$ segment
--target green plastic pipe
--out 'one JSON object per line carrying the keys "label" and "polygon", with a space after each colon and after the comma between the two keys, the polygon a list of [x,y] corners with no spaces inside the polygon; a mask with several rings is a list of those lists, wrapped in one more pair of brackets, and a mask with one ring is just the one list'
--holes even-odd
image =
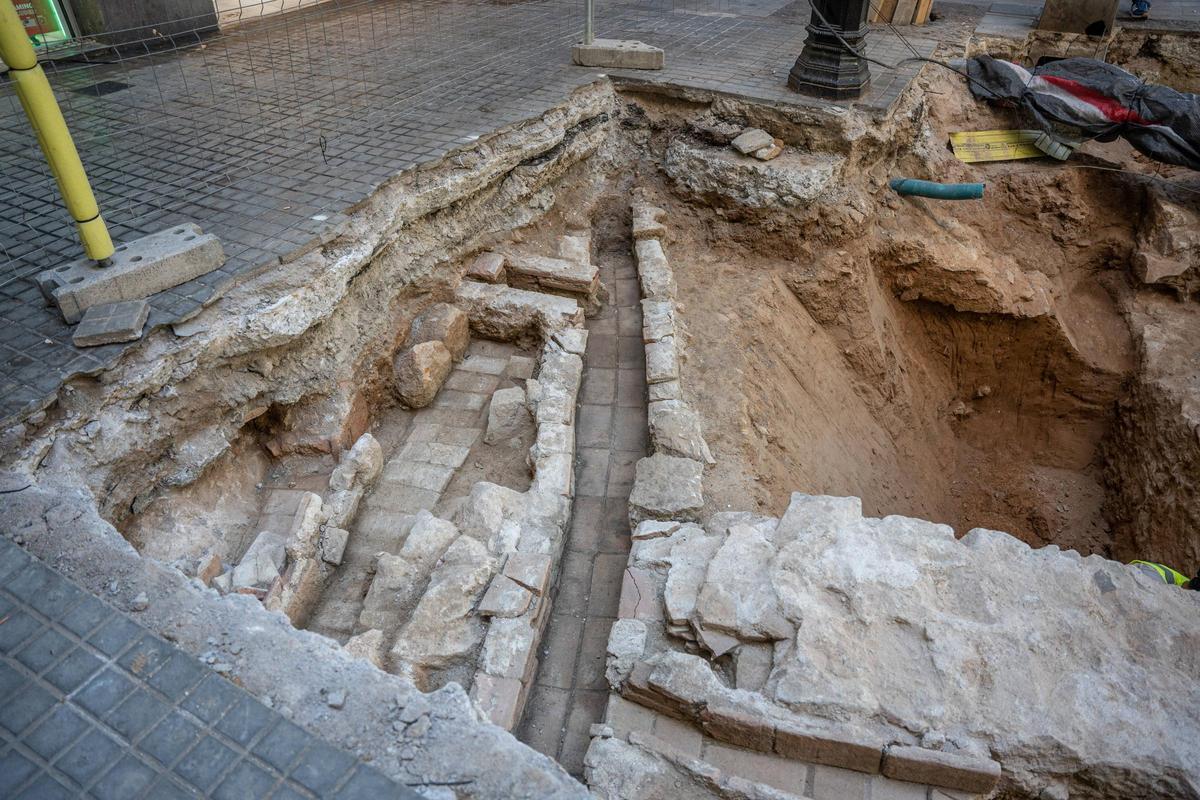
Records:
{"label": "green plastic pipe", "polygon": [[979,199],[983,197],[985,183],[975,183],[946,184],[909,178],[894,178],[889,183],[890,187],[901,195],[906,196],[910,195],[942,200],[956,200]]}

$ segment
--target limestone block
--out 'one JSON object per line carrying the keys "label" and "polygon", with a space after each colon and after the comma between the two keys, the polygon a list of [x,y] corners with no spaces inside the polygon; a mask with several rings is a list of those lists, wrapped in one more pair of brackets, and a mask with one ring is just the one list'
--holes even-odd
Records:
{"label": "limestone block", "polygon": [[320,597],[324,581],[324,574],[319,561],[314,558],[302,558],[289,565],[281,581],[276,582],[264,600],[266,609],[282,611],[296,628],[303,626]]}
{"label": "limestone block", "polygon": [[772,570],[776,551],[760,530],[750,525],[740,524],[731,527],[727,536],[708,564],[704,582],[697,599],[695,614],[699,627],[720,631],[747,641],[791,639],[795,629],[783,616],[773,584]]}
{"label": "limestone block", "polygon": [[1001,774],[1000,764],[990,759],[964,754],[936,751],[918,747],[892,745],[883,754],[882,774],[893,779],[948,788],[966,792],[985,794],[991,792],[998,782]]}
{"label": "limestone block", "polygon": [[359,658],[367,661],[378,668],[383,669],[384,633],[376,628],[351,637],[343,646],[343,649],[354,658]]}
{"label": "limestone block", "polygon": [[355,516],[364,492],[364,486],[356,483],[350,489],[331,492],[327,502],[322,506],[323,518],[326,525],[348,529]]}
{"label": "limestone block", "polygon": [[504,575],[539,596],[544,594],[549,587],[550,573],[552,565],[552,560],[549,556],[535,553],[519,553],[511,553],[506,559],[503,570]]}
{"label": "limestone block", "polygon": [[643,297],[658,300],[674,300],[677,291],[673,275],[660,241],[656,239],[644,239],[636,242],[635,248],[638,264],[639,279]]}
{"label": "limestone block", "polygon": [[846,733],[838,734],[807,729],[796,723],[777,721],[774,746],[775,752],[784,757],[871,774],[879,774],[883,750],[883,741]]}
{"label": "limestone block", "polygon": [[647,620],[660,620],[661,616],[654,573],[638,567],[625,567],[620,595],[618,616],[623,619],[632,618]]}
{"label": "limestone block", "polygon": [[383,468],[383,458],[382,447],[371,433],[363,433],[343,457],[331,475],[329,485],[331,491],[348,490],[357,482],[362,485],[369,486],[378,478]]}
{"label": "limestone block", "polygon": [[561,237],[559,241],[559,256],[563,259],[582,264],[591,264],[591,238],[589,233],[576,233]]}
{"label": "limestone block", "polygon": [[533,597],[532,593],[528,589],[509,578],[503,575],[498,575],[493,580],[480,602],[478,610],[480,615],[485,616],[506,617],[510,618],[519,616],[527,610]]}
{"label": "limestone block", "polygon": [[346,530],[326,525],[320,536],[318,549],[321,560],[333,565],[341,565],[349,534]]}
{"label": "limestone block", "polygon": [[675,401],[682,402],[682,397],[681,384],[679,380],[670,380],[648,385],[648,397],[650,404],[667,401],[665,402]]}
{"label": "limestone block", "polygon": [[302,496],[293,518],[286,542],[286,549],[289,557],[296,560],[316,557],[317,549],[323,517],[323,504],[320,496],[311,492],[305,492]]}
{"label": "limestone block", "polygon": [[519,720],[523,704],[523,684],[517,679],[493,676],[483,672],[477,672],[470,693],[471,700],[480,708],[488,720],[506,730],[512,730]]}
{"label": "limestone block", "polygon": [[722,538],[714,536],[682,536],[672,548],[665,560],[670,567],[664,589],[664,603],[667,620],[673,624],[680,625],[688,624],[694,615],[700,591],[706,577],[709,563],[722,544]]}
{"label": "limestone block", "polygon": [[588,330],[581,328],[563,328],[552,333],[551,339],[566,352],[581,356],[585,353],[588,336]]}
{"label": "limestone block", "polygon": [[479,255],[472,261],[465,274],[466,278],[492,284],[505,282],[505,257],[502,253],[488,252]]}
{"label": "limestone block", "polygon": [[485,337],[506,341],[519,340],[538,336],[542,330],[553,330],[563,327],[582,326],[585,314],[577,301],[570,298],[501,286],[496,286],[465,280],[456,291],[456,301],[468,314],[472,329]]}
{"label": "limestone block", "polygon": [[522,494],[511,489],[486,482],[481,480],[473,486],[468,496],[456,512],[454,521],[463,534],[484,543],[494,540],[499,534],[506,519],[514,519],[522,513],[525,507],[525,499]]}
{"label": "limestone block", "polygon": [[627,678],[635,663],[644,656],[648,631],[645,623],[641,619],[624,618],[614,621],[610,629],[607,651],[606,679],[615,690]]}
{"label": "limestone block", "polygon": [[744,157],[731,150],[697,146],[683,137],[677,137],[668,146],[662,166],[678,189],[691,194],[708,197],[717,196],[747,208],[802,207],[813,203],[835,184],[845,162],[845,156],[823,152],[810,152],[782,157],[769,162]]}
{"label": "limestone block", "polygon": [[434,341],[440,341],[446,348],[455,362],[463,359],[470,341],[469,322],[466,314],[454,306],[447,303],[436,303],[423,311],[412,322],[409,341],[411,345]]}
{"label": "limestone block", "polygon": [[771,147],[774,143],[774,138],[767,132],[757,128],[751,128],[744,131],[731,142],[731,146],[743,154],[749,155],[764,148]]}
{"label": "limestone block", "polygon": [[569,497],[573,495],[574,472],[573,455],[565,453],[554,453],[540,456],[535,465],[535,477],[530,491],[542,494]]}
{"label": "limestone block", "polygon": [[569,425],[548,423],[539,426],[534,445],[530,449],[530,463],[534,465],[541,456],[556,454],[565,454],[573,457],[575,449],[574,427]]}
{"label": "limestone block", "polygon": [[643,317],[643,342],[649,344],[675,335],[676,329],[674,302],[668,299],[647,298],[641,301]]}
{"label": "limestone block", "polygon": [[638,461],[635,467],[635,478],[629,501],[631,521],[635,524],[645,519],[678,520],[694,520],[703,508],[702,481],[702,465],[696,460],[656,454]]}
{"label": "limestone block", "polygon": [[661,239],[666,237],[666,230],[661,220],[666,216],[666,211],[662,209],[646,203],[634,203],[632,207],[633,216],[632,225],[633,239],[637,241],[650,238]]}
{"label": "limestone block", "polygon": [[448,348],[440,341],[427,341],[415,345],[397,357],[394,364],[396,393],[401,401],[411,408],[423,408],[431,403],[452,369],[452,356]]}
{"label": "limestone block", "polygon": [[734,659],[735,667],[735,688],[750,691],[758,691],[762,689],[770,675],[774,656],[774,648],[771,644],[761,643],[742,643],[738,648]]}
{"label": "limestone block", "polygon": [[459,536],[447,550],[440,565],[433,571],[428,586],[389,652],[389,663],[396,672],[409,678],[423,691],[431,691],[430,670],[445,668],[461,662],[473,653],[483,637],[483,621],[474,609],[495,571],[495,562],[483,544],[467,536]]}
{"label": "limestone block", "polygon": [[656,401],[650,403],[648,418],[650,436],[655,451],[674,456],[693,459],[708,464],[716,463],[702,434],[699,415],[685,407],[669,406],[665,404],[674,401]]}
{"label": "limestone block", "polygon": [[701,713],[702,726],[706,734],[718,740],[761,752],[772,752],[774,739],[774,725],[769,719],[731,705],[709,704]]}
{"label": "limestone block", "polygon": [[265,531],[260,532],[230,574],[230,589],[257,588],[267,590],[280,575],[286,559],[285,547],[287,540],[280,534]]}
{"label": "limestone block", "polygon": [[417,515],[398,555],[380,554],[376,560],[375,573],[363,602],[359,618],[359,627],[391,629],[415,606],[435,566],[458,536],[458,529],[451,523],[422,510]]}
{"label": "limestone block", "polygon": [[528,407],[525,390],[520,387],[511,387],[497,390],[493,393],[489,406],[487,427],[483,439],[485,443],[492,445],[515,443],[532,436],[534,431],[533,420]]}
{"label": "limestone block", "polygon": [[651,385],[668,381],[675,381],[679,379],[679,364],[674,337],[667,337],[659,341],[645,345],[646,365],[646,382]]}
{"label": "limestone block", "polygon": [[523,619],[509,618],[494,618],[490,624],[484,642],[480,664],[483,671],[494,676],[512,678],[527,682],[532,676],[536,659],[534,658],[537,642],[537,631]]}
{"label": "limestone block", "polygon": [[510,283],[521,288],[537,288],[562,290],[584,295],[590,295],[597,291],[599,286],[599,268],[588,262],[578,262],[560,258],[515,253],[508,256],[508,272]]}

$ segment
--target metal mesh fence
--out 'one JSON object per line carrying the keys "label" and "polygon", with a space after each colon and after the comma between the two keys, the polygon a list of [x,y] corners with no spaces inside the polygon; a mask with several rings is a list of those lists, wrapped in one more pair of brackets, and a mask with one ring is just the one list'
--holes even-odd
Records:
{"label": "metal mesh fence", "polygon": [[[437,158],[497,128],[539,115],[598,74],[570,64],[570,48],[583,34],[584,0],[331,0],[277,13],[299,0],[218,1],[217,10],[226,27],[211,31],[213,15],[108,33],[122,43],[118,48],[78,39],[48,45],[57,57],[45,65],[115,241],[127,241],[192,220],[221,239],[228,259],[221,269],[151,298],[150,325],[173,322],[193,312],[230,280],[310,248],[380,183],[403,169]],[[105,366],[124,346],[73,347],[70,328],[42,299],[32,275],[81,257],[82,250],[10,81],[0,78],[0,383],[0,420],[34,406],[68,376]],[[651,79],[782,102],[796,101],[785,86],[787,70],[803,42],[810,8],[804,0],[598,0],[594,17],[597,37],[638,39],[668,50],[668,68]],[[886,104],[906,78],[884,75],[871,101]]]}

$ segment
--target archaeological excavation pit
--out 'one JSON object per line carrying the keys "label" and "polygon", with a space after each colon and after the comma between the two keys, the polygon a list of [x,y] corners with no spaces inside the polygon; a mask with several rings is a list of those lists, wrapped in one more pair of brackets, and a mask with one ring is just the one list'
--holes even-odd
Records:
{"label": "archaeological excavation pit", "polygon": [[[39,421],[25,426],[11,467],[38,475],[40,519],[70,491],[97,561],[71,567],[82,582],[153,569],[152,587],[173,597],[144,613],[303,724],[325,725],[393,773],[451,787],[483,781],[458,797],[502,796],[517,780],[547,780],[546,796],[585,796],[582,785],[499,730],[513,731],[604,797],[832,797],[839,780],[876,796],[1081,797],[1198,797],[1195,742],[1172,748],[1163,709],[1195,698],[1196,598],[1168,586],[1151,586],[1119,563],[1135,558],[1200,568],[1197,273],[1200,200],[1183,172],[1155,176],[1124,144],[1090,145],[1072,163],[989,164],[985,201],[949,205],[898,197],[887,186],[897,174],[965,181],[981,177],[943,147],[948,131],[1012,124],[1005,111],[977,106],[953,76],[926,72],[883,120],[598,81],[539,119],[490,134],[462,155],[386,183],[328,244],[237,286],[194,318],[155,332],[105,379],[75,378]],[[518,778],[455,757],[465,736],[493,757],[519,760]],[[769,131],[768,161],[730,147],[747,128]],[[1137,631],[1152,623],[1164,644],[1134,648]],[[46,523],[23,534],[34,548],[50,547]],[[1089,679],[1105,698],[1084,714]],[[1139,673],[1156,697],[1139,710]],[[1060,703],[1042,727],[1031,709]],[[1117,722],[1139,733],[1104,738]]]}

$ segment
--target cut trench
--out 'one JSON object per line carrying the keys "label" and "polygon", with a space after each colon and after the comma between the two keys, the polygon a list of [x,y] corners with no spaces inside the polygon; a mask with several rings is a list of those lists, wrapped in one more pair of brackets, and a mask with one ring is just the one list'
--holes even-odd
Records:
{"label": "cut trench", "polygon": [[[1056,544],[1089,552],[1183,562],[1195,556],[1195,543],[1175,547],[1171,537],[1195,518],[1192,495],[1180,495],[1166,536],[1120,539],[1113,520],[1123,515],[1146,529],[1146,510],[1116,500],[1138,454],[1126,444],[1149,425],[1161,432],[1177,422],[1144,372],[1131,306],[1145,302],[1170,321],[1191,312],[1165,310],[1161,297],[1134,300],[1140,289],[1127,277],[1132,231],[1111,196],[1100,198],[1088,180],[1069,185],[1000,179],[993,189],[1001,198],[1005,222],[1027,233],[1045,220],[1010,212],[1020,194],[1058,188],[1059,216],[1086,213],[1103,233],[1098,243],[1038,240],[1016,262],[999,248],[996,228],[966,213],[955,236],[940,210],[918,217],[875,196],[881,222],[868,237],[817,240],[721,208],[666,184],[657,187],[673,221],[671,247],[689,339],[684,378],[719,463],[705,479],[709,511],[747,508],[747,496],[777,515],[792,491],[862,496],[867,514],[902,513],[952,524],[960,535],[976,525],[1010,531],[1035,545]],[[628,543],[626,505],[633,464],[645,451],[645,381],[638,288],[625,217],[610,210],[592,219],[602,277],[613,299],[587,326],[590,333],[576,424],[576,507],[520,737],[579,775],[589,727],[603,716],[605,643],[617,606]],[[251,423],[228,457],[169,503],[144,509],[125,532],[145,554],[172,561],[178,537],[154,534],[188,527],[188,498],[199,522],[224,536],[234,560],[259,528],[282,523],[302,490],[324,491],[334,460],[316,452],[269,462],[263,444],[304,429],[304,416],[274,406]],[[367,533],[385,496],[378,486],[367,498],[351,539],[352,547],[307,625],[342,642],[352,633],[373,553],[390,548]],[[1058,301],[1051,310],[1030,308],[1041,286],[1008,294],[980,292],[1031,273],[1030,254],[1040,248]],[[382,414],[377,430],[390,457],[412,423]],[[912,243],[893,241],[908,227],[947,252],[912,252]],[[1194,465],[1195,442],[1171,434],[1160,448],[1177,448],[1182,462]],[[434,678],[470,684],[470,658]],[[951,241],[974,238],[983,257],[969,260]],[[390,549],[400,544],[402,523],[392,519]],[[445,517],[451,512],[438,499],[429,505]],[[1147,490],[1146,503],[1165,495]]]}

